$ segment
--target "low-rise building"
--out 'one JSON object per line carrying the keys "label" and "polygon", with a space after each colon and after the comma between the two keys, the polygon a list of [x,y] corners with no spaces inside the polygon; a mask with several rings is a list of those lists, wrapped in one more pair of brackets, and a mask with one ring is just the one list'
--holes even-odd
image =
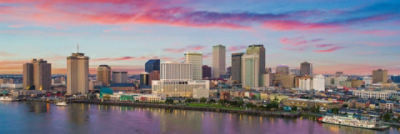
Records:
{"label": "low-rise building", "polygon": [[390,97],[396,93],[396,91],[392,90],[353,90],[353,95],[364,99],[371,99],[369,98],[377,99],[386,100],[390,98]]}

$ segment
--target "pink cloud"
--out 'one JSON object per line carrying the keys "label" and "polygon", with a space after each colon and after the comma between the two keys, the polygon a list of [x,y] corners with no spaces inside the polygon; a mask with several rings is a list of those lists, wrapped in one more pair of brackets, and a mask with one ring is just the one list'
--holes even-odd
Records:
{"label": "pink cloud", "polygon": [[199,45],[196,45],[192,46],[187,46],[183,48],[167,48],[163,49],[163,51],[171,53],[181,53],[189,51],[199,51],[204,49],[206,47],[204,46]]}
{"label": "pink cloud", "polygon": [[[337,46],[324,46],[324,47],[320,49],[314,50],[314,52],[321,53],[327,53],[334,52],[338,50],[342,49],[345,47]],[[328,47],[330,47],[326,49],[322,49],[325,48]]]}
{"label": "pink cloud", "polygon": [[298,21],[296,21],[290,20],[292,21],[286,20],[277,20],[273,21],[268,21],[263,23],[263,27],[278,31],[282,31],[297,30],[306,30],[304,31],[312,30],[337,30],[342,28],[342,27],[338,25],[328,24],[310,23],[306,23]]}

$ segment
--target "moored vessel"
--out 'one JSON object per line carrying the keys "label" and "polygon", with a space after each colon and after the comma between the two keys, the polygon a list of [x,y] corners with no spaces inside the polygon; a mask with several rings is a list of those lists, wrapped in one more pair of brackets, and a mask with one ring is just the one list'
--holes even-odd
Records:
{"label": "moored vessel", "polygon": [[326,123],[340,125],[353,127],[370,129],[379,130],[383,130],[388,128],[389,126],[379,124],[376,120],[363,120],[349,116],[340,116],[335,115],[331,116],[323,116],[317,120],[323,123]]}

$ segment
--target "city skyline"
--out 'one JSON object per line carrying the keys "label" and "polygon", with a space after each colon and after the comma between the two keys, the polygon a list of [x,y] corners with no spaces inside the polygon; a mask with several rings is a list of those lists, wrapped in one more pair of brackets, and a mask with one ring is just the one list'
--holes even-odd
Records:
{"label": "city skyline", "polygon": [[[362,1],[342,2],[338,1],[329,3],[317,0],[310,2],[294,1],[284,1],[275,3],[270,1],[221,1],[217,2],[205,1],[170,1],[152,0],[144,2],[130,1],[106,2],[99,0],[95,0],[90,3],[86,1],[56,1],[52,2],[40,1],[33,2],[28,0],[12,1],[5,0],[0,2],[0,13],[3,17],[0,21],[0,39],[2,48],[0,52],[0,74],[22,74],[22,64],[30,61],[33,57],[42,58],[52,63],[52,74],[66,74],[66,58],[71,52],[75,52],[75,46],[78,42],[83,53],[91,58],[89,64],[91,74],[95,74],[97,66],[103,64],[110,65],[114,70],[127,71],[131,74],[139,74],[144,71],[144,63],[150,59],[158,58],[162,61],[173,61],[182,62],[184,58],[184,52],[202,52],[204,65],[212,65],[212,46],[219,44],[226,46],[226,68],[231,65],[231,53],[244,52],[250,44],[264,44],[266,52],[266,67],[274,68],[279,65],[286,65],[292,68],[298,68],[304,60],[313,64],[313,72],[317,74],[332,74],[339,71],[349,74],[367,74],[371,75],[373,70],[381,68],[388,70],[388,74],[400,74],[399,52],[400,46],[398,37],[400,33],[400,3],[395,1]],[[130,7],[140,7],[130,11]],[[88,9],[87,4],[92,5]],[[161,16],[160,12],[166,13]]]}

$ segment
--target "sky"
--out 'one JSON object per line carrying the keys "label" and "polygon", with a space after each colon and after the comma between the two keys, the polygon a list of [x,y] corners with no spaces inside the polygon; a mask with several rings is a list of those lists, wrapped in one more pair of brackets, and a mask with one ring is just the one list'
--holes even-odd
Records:
{"label": "sky", "polygon": [[90,57],[90,70],[93,74],[96,67],[101,64],[109,64],[113,70],[127,71],[131,74],[137,74],[144,71],[144,64],[148,59],[159,58],[163,61],[183,61],[184,52],[203,52],[204,64],[211,65],[212,58],[211,53],[213,45],[221,44],[227,47],[227,66],[230,66],[231,53],[238,52],[244,52],[247,46],[253,44],[263,44],[266,49],[266,66],[273,68],[279,65],[287,65],[292,68],[298,68],[301,62],[307,61],[313,63],[314,73],[331,74],[337,71],[341,71],[347,74],[371,74],[372,70],[380,68],[388,69],[389,74],[400,74],[400,0],[395,0],[261,0],[90,0],[0,0],[0,74],[13,74],[22,72],[22,64],[28,62],[33,58],[43,58],[52,64],[52,74],[64,74],[66,70],[66,57],[77,51],[77,44],[79,44],[79,51]]}

